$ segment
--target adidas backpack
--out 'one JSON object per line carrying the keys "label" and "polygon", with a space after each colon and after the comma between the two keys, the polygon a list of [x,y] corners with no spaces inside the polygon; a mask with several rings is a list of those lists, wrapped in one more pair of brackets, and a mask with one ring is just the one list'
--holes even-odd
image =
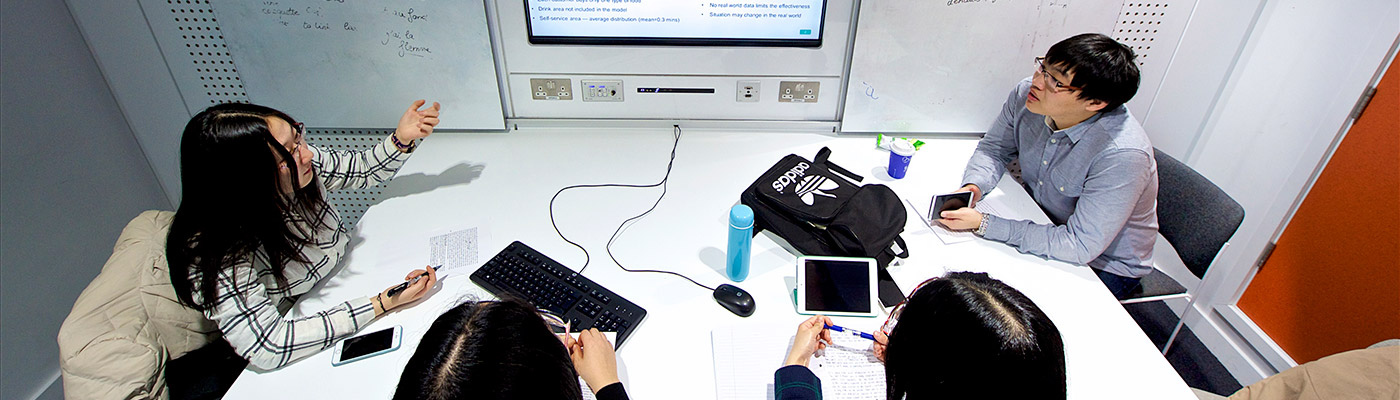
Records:
{"label": "adidas backpack", "polygon": [[895,257],[908,258],[907,247],[899,234],[903,231],[907,216],[903,204],[889,187],[878,184],[858,185],[864,178],[827,161],[832,150],[823,147],[812,161],[794,154],[787,155],[763,174],[741,194],[740,203],[752,208],[755,215],[755,235],[762,230],[768,230],[785,240],[804,255],[863,257],[875,258],[882,276],[887,276],[885,268]]}

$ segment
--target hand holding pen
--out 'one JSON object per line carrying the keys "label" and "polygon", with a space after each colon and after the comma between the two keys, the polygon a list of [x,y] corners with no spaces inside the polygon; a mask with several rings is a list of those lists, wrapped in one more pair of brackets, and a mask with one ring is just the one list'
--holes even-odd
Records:
{"label": "hand holding pen", "polygon": [[799,325],[792,347],[784,365],[798,365],[807,366],[812,356],[819,350],[824,348],[831,340],[831,332],[824,327],[831,325],[832,321],[829,317],[818,315],[810,318]]}
{"label": "hand holding pen", "polygon": [[404,278],[405,282],[393,286],[378,294],[372,298],[372,302],[375,306],[376,316],[396,308],[401,305],[413,302],[423,297],[437,282],[436,271],[442,266],[436,266],[412,271]]}
{"label": "hand holding pen", "polygon": [[835,325],[828,324],[824,327],[829,330],[848,334],[873,341],[872,349],[876,358],[883,362],[885,349],[888,343],[888,338],[883,332],[877,331],[874,333],[867,333]]}

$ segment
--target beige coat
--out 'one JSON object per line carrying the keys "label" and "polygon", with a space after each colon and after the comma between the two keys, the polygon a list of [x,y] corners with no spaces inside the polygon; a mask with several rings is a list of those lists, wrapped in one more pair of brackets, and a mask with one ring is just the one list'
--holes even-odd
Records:
{"label": "beige coat", "polygon": [[64,392],[67,399],[168,399],[164,377],[166,362],[205,345],[219,337],[218,327],[199,312],[179,303],[171,285],[165,258],[165,243],[173,212],[146,211],[131,221],[123,230],[110,257],[99,274],[80,295],[59,331],[58,340]]}

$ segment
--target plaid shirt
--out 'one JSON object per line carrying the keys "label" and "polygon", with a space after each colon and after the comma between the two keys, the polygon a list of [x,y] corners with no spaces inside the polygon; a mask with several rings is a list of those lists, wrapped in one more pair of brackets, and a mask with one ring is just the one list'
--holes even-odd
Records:
{"label": "plaid shirt", "polygon": [[[319,218],[333,228],[316,232],[313,245],[302,248],[302,253],[311,263],[288,262],[284,267],[285,286],[276,281],[262,251],[243,257],[231,267],[220,270],[216,291],[218,295],[213,308],[204,312],[205,316],[217,323],[224,336],[240,355],[258,368],[272,370],[316,353],[353,334],[375,318],[370,296],[353,299],[324,310],[299,318],[288,318],[284,314],[298,296],[307,292],[334,268],[346,251],[349,237],[333,207],[328,207]],[[365,151],[327,151],[312,147],[314,167],[324,190],[361,189],[375,185],[392,177],[409,156],[397,150],[388,137],[378,145]],[[305,224],[301,216],[288,216],[288,224]],[[199,293],[195,291],[196,301],[201,301]],[[197,281],[198,271],[191,275]]]}

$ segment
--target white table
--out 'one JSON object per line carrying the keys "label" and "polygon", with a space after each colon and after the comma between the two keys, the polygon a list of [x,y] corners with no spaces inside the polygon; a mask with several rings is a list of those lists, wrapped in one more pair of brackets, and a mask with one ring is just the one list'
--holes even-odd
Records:
{"label": "white table", "polygon": [[[585,183],[655,183],[663,177],[672,143],[670,129],[566,129],[534,128],[499,134],[438,133],[426,141],[384,191],[387,198],[367,211],[355,229],[352,247],[340,270],[301,300],[293,312],[314,312],[352,297],[371,294],[399,281],[408,270],[428,263],[428,236],[475,225],[484,232],[477,262],[483,262],[517,239],[576,270],[583,265],[583,253],[556,236],[547,213],[550,197],[562,186]],[[665,198],[651,214],[625,229],[612,250],[627,267],[672,270],[712,286],[728,282],[723,273],[728,211],[744,188],[784,155],[794,153],[810,159],[823,145],[833,148],[832,161],[921,205],[934,194],[955,190],[977,140],[967,138],[933,139],[918,152],[905,179],[893,180],[883,172],[889,153],[874,148],[873,137],[807,133],[686,130],[681,140]],[[560,196],[554,209],[560,230],[590,250],[592,261],[583,274],[647,309],[649,315],[618,351],[620,372],[632,399],[715,398],[711,333],[716,327],[776,324],[785,327],[773,335],[789,335],[804,317],[795,313],[789,294],[795,275],[794,257],[764,234],[754,238],[750,277],[737,285],[754,295],[758,311],[743,319],[716,305],[709,292],[673,275],[622,272],[607,256],[603,246],[621,221],[649,208],[660,189],[574,189]],[[912,257],[889,270],[906,293],[923,280],[949,270],[984,271],[1024,292],[1052,318],[1064,338],[1070,399],[1140,398],[1193,399],[1187,385],[1088,268],[1021,254],[1006,245],[982,240],[945,245],[911,213],[904,235]],[[405,327],[402,350],[334,368],[328,350],[273,372],[244,371],[227,396],[233,399],[294,398],[390,398],[404,365],[436,316],[467,298],[491,299],[491,295],[468,280],[472,268],[450,271],[433,294],[418,304],[375,320],[364,332],[396,325]],[[1015,218],[1048,221],[1022,188],[1005,179],[989,197],[1000,197]],[[841,318],[838,324],[873,331],[883,319]]]}

